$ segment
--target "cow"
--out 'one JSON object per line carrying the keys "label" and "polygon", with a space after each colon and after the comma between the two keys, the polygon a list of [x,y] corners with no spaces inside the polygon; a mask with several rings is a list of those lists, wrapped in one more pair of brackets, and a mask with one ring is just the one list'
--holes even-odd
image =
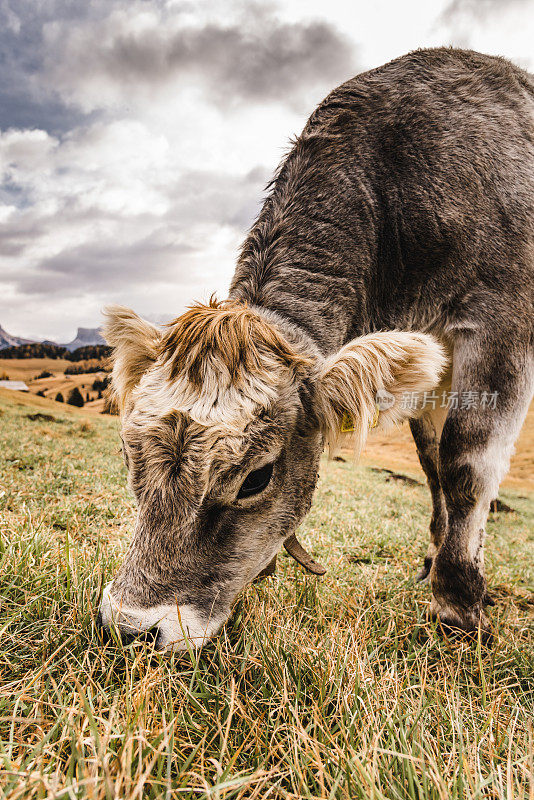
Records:
{"label": "cow", "polygon": [[[534,392],[533,278],[534,250],[534,78],[502,58],[452,48],[418,50],[356,77],[332,91],[315,110],[276,173],[263,206],[242,247],[227,300],[195,305],[162,329],[120,306],[108,307],[105,335],[113,351],[112,387],[120,412],[124,458],[138,509],[135,532],[122,566],[101,597],[100,622],[105,629],[115,623],[125,637],[149,630],[159,650],[177,650],[204,644],[223,625],[240,590],[259,576],[272,572],[282,545],[312,573],[325,571],[299,544],[295,531],[311,506],[323,447],[335,450],[344,431],[350,430],[359,454],[372,425],[385,428],[408,419],[433,500],[429,547],[419,578],[431,580],[430,615],[445,627],[489,633],[483,548],[485,523]],[[447,397],[447,404],[428,402],[428,397]]]}

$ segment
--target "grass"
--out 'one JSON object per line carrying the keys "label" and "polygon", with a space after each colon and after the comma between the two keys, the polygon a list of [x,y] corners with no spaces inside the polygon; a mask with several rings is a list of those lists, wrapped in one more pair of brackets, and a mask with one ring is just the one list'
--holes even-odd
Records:
{"label": "grass", "polygon": [[245,590],[220,636],[199,653],[168,657],[152,653],[149,645],[98,644],[93,623],[103,582],[111,577],[125,549],[134,513],[120,456],[116,419],[101,417],[34,398],[19,400],[0,394],[0,491],[2,582],[0,617],[0,798],[211,798],[222,800],[233,798],[432,798],[532,800],[534,675],[532,567],[534,496],[506,491],[502,497],[516,512],[494,515],[488,526],[487,571],[498,604],[491,612],[497,635],[492,648],[441,638],[425,619],[430,589],[414,585],[413,577],[426,548],[430,504],[426,487],[386,481],[386,475],[346,463],[324,463],[314,506],[300,534],[329,570],[322,581],[307,576],[287,557],[280,558],[277,576]]}

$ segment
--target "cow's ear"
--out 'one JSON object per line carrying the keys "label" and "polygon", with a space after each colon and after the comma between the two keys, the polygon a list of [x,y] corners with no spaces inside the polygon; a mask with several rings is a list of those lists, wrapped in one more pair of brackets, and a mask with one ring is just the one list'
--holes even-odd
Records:
{"label": "cow's ear", "polygon": [[361,452],[370,427],[388,427],[418,413],[424,393],[435,388],[447,364],[447,358],[443,347],[432,336],[421,333],[392,331],[368,334],[346,344],[336,353],[326,358],[320,369],[317,382],[317,397],[321,422],[331,451],[336,448],[341,432],[353,433],[356,453]]}
{"label": "cow's ear", "polygon": [[125,407],[132,390],[139,382],[142,376],[157,358],[161,337],[160,329],[140,317],[131,309],[117,305],[111,305],[104,308],[105,323],[103,329],[103,333],[108,345],[113,348],[112,357],[113,366],[112,379],[112,388],[121,410]]}

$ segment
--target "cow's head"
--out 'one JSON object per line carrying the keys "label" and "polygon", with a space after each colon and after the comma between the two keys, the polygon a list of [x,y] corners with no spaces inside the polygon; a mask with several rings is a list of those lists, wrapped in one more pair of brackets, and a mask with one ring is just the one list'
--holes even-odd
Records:
{"label": "cow's head", "polygon": [[284,543],[296,558],[316,572],[321,569],[300,546],[293,534],[311,504],[323,442],[335,445],[345,420],[352,420],[359,449],[376,414],[376,391],[389,392],[396,400],[380,413],[380,424],[394,423],[411,412],[400,401],[402,393],[429,390],[436,385],[445,360],[439,343],[425,334],[392,332],[370,334],[350,342],[333,355],[323,358],[310,342],[265,312],[232,301],[194,306],[162,332],[122,306],[107,309],[106,337],[114,352],[113,389],[121,411],[123,451],[138,509],[136,528],[124,563],[102,597],[101,620],[107,626],[113,619],[126,634],[157,628],[157,647],[183,649],[186,637],[196,645],[213,635],[229,615],[232,602],[241,589],[267,567]]}

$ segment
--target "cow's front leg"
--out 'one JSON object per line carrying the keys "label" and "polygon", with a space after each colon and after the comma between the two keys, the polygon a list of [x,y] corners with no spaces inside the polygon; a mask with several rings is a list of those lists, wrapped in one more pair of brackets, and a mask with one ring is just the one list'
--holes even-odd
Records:
{"label": "cow's front leg", "polygon": [[484,556],[483,551],[485,531],[485,520],[489,506],[489,500],[482,503],[475,503],[469,511],[456,507],[456,514],[449,512],[449,522],[447,534],[434,560],[431,573],[431,579],[433,595],[430,610],[432,617],[438,619],[447,628],[457,628],[467,631],[475,631],[480,624],[484,637],[489,631],[489,624],[483,609],[486,596],[486,580],[484,574]]}
{"label": "cow's front leg", "polygon": [[[484,548],[485,528],[490,502],[496,491],[502,470],[487,446],[481,446],[483,438],[488,443],[491,439],[491,430],[482,431],[480,421],[472,419],[470,415],[456,411],[451,413],[445,424],[440,444],[440,479],[447,507],[447,525],[446,532],[432,565],[431,580],[433,595],[430,613],[445,626],[474,632],[480,624],[485,633],[489,627],[483,608],[486,586],[484,571]],[[475,448],[471,445],[474,440],[481,444]]]}

